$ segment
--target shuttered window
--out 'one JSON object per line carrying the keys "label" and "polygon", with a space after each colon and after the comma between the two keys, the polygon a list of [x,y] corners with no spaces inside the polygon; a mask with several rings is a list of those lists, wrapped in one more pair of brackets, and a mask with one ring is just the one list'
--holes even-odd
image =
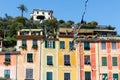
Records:
{"label": "shuttered window", "polygon": [[33,54],[32,53],[28,53],[27,56],[27,62],[33,62]]}
{"label": "shuttered window", "polygon": [[70,73],[64,73],[64,80],[70,80]]}
{"label": "shuttered window", "polygon": [[118,65],[117,61],[117,57],[112,57],[112,64],[113,66],[117,66]]}
{"label": "shuttered window", "polygon": [[106,42],[101,42],[101,45],[102,49],[106,49]]}
{"label": "shuttered window", "polygon": [[46,76],[46,80],[53,80],[52,77],[52,72],[47,72]]}
{"label": "shuttered window", "polygon": [[116,42],[112,42],[112,49],[116,49]]}
{"label": "shuttered window", "polygon": [[33,46],[37,46],[37,40],[35,38],[33,41]]}
{"label": "shuttered window", "polygon": [[45,48],[55,48],[55,41],[45,41]]}
{"label": "shuttered window", "polygon": [[102,66],[107,66],[107,58],[106,57],[102,57]]}
{"label": "shuttered window", "polygon": [[10,70],[4,70],[4,78],[10,78]]}
{"label": "shuttered window", "polygon": [[33,79],[33,69],[26,69],[26,79]]}
{"label": "shuttered window", "polygon": [[108,80],[108,76],[107,73],[103,73],[102,76],[102,80]]}
{"label": "shuttered window", "polygon": [[69,66],[70,64],[70,55],[64,55],[64,65]]}
{"label": "shuttered window", "polygon": [[113,76],[113,80],[118,80],[118,73],[114,73]]}
{"label": "shuttered window", "polygon": [[69,49],[72,50],[73,50],[74,43],[72,42],[74,41],[69,41]]}
{"label": "shuttered window", "polygon": [[64,41],[60,41],[60,49],[65,49],[65,42]]}
{"label": "shuttered window", "polygon": [[91,72],[85,72],[85,80],[91,80]]}
{"label": "shuttered window", "polygon": [[26,40],[24,38],[22,41],[22,46],[26,46]]}
{"label": "shuttered window", "polygon": [[47,56],[47,65],[53,65],[53,61],[52,56]]}
{"label": "shuttered window", "polygon": [[90,43],[88,42],[84,42],[84,50],[90,50]]}

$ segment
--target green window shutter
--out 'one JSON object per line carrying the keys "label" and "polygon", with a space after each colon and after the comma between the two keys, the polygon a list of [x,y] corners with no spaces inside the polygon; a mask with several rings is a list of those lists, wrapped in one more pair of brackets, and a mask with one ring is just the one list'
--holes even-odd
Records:
{"label": "green window shutter", "polygon": [[69,49],[71,50],[73,48],[73,44],[74,44],[71,40],[69,43]]}
{"label": "green window shutter", "polygon": [[53,48],[55,48],[55,41],[53,41]]}
{"label": "green window shutter", "polygon": [[46,80],[47,79],[48,80],[52,80],[52,72],[47,72]]}
{"label": "green window shutter", "polygon": [[84,50],[90,50],[90,43],[88,42],[84,42]]}
{"label": "green window shutter", "polygon": [[60,49],[65,49],[65,42],[64,41],[60,41]]}
{"label": "green window shutter", "polygon": [[85,80],[91,80],[91,72],[85,72]]}
{"label": "green window shutter", "polygon": [[27,54],[27,62],[33,62],[33,54]]}
{"label": "green window shutter", "polygon": [[108,80],[108,78],[106,73],[103,73],[102,76],[102,80]]}
{"label": "green window shutter", "polygon": [[113,79],[116,80],[118,80],[118,73],[114,73],[113,75]]}
{"label": "green window shutter", "polygon": [[45,41],[45,48],[47,48],[47,41]]}
{"label": "green window shutter", "polygon": [[112,57],[112,64],[113,66],[117,66],[117,57]]}
{"label": "green window shutter", "polygon": [[102,66],[107,66],[107,58],[106,57],[102,57]]}

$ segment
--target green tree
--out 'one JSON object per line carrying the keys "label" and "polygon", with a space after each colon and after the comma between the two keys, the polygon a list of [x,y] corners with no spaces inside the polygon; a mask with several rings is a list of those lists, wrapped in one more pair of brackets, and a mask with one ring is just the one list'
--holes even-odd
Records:
{"label": "green tree", "polygon": [[26,12],[28,10],[26,6],[23,4],[22,4],[17,7],[21,12],[21,17],[23,17],[24,12]]}

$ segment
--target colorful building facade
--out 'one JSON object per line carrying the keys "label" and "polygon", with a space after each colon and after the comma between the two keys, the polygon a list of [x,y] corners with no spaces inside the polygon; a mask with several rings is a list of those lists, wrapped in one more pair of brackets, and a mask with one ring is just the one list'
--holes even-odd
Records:
{"label": "colorful building facade", "polygon": [[77,71],[78,73],[77,68],[77,54],[75,49],[73,45],[74,44],[73,41],[73,34],[71,34],[71,29],[64,28],[60,28],[58,32],[59,41],[58,56],[58,80],[77,80],[78,78],[78,76],[77,73],[78,75]]}
{"label": "colorful building facade", "polygon": [[48,35],[44,40],[42,44],[42,48],[41,61],[41,80],[58,80],[58,40],[56,35]]}
{"label": "colorful building facade", "polygon": [[20,55],[18,55],[18,62],[17,73],[17,77],[18,79],[16,80],[40,80],[41,76],[40,78],[41,73],[40,75],[41,71],[41,64],[40,66],[41,58],[41,46],[42,40],[41,42],[42,30],[40,29],[25,29],[18,31],[17,40],[17,49],[20,50]]}

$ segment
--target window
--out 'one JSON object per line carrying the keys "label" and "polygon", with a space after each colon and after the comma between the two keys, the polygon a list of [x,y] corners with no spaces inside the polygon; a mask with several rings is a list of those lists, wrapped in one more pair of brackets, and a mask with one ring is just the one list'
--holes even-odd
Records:
{"label": "window", "polygon": [[70,80],[70,73],[64,73],[64,80]]}
{"label": "window", "polygon": [[41,13],[44,14],[44,12]]}
{"label": "window", "polygon": [[5,62],[10,62],[10,54],[5,54]]}
{"label": "window", "polygon": [[69,41],[69,49],[72,50],[73,50],[74,43],[72,42],[74,41]]}
{"label": "window", "polygon": [[26,46],[26,40],[22,40],[22,46]]}
{"label": "window", "polygon": [[47,65],[53,65],[53,61],[52,63],[53,59],[52,61],[52,56],[47,56]]}
{"label": "window", "polygon": [[117,66],[118,65],[117,61],[117,57],[112,57],[112,64],[113,66]]}
{"label": "window", "polygon": [[69,66],[70,64],[70,55],[64,55],[64,65],[65,65]]}
{"label": "window", "polygon": [[91,80],[91,72],[85,72],[85,80]]}
{"label": "window", "polygon": [[64,41],[60,41],[60,49],[65,49],[65,42]]}
{"label": "window", "polygon": [[90,50],[90,43],[88,42],[84,42],[84,50]]}
{"label": "window", "polygon": [[102,66],[107,66],[107,58],[106,57],[102,57]]}
{"label": "window", "polygon": [[52,72],[47,72],[46,79],[48,80],[52,80]]}
{"label": "window", "polygon": [[37,46],[37,40],[35,38],[33,41],[33,46]]}
{"label": "window", "polygon": [[10,70],[4,70],[4,78],[10,78]]}
{"label": "window", "polygon": [[112,49],[116,49],[116,42],[112,42]]}
{"label": "window", "polygon": [[55,48],[55,41],[45,41],[45,48]]}
{"label": "window", "polygon": [[108,76],[107,73],[103,73],[102,76],[102,80],[108,80]]}
{"label": "window", "polygon": [[27,62],[33,62],[33,54],[32,53],[28,53],[27,56]]}
{"label": "window", "polygon": [[33,79],[33,69],[26,69],[26,79]]}
{"label": "window", "polygon": [[102,49],[106,49],[106,42],[101,42]]}
{"label": "window", "polygon": [[118,80],[118,73],[113,73],[113,80]]}
{"label": "window", "polygon": [[84,57],[84,64],[86,65],[90,65],[90,57],[91,56],[87,55],[85,56]]}

